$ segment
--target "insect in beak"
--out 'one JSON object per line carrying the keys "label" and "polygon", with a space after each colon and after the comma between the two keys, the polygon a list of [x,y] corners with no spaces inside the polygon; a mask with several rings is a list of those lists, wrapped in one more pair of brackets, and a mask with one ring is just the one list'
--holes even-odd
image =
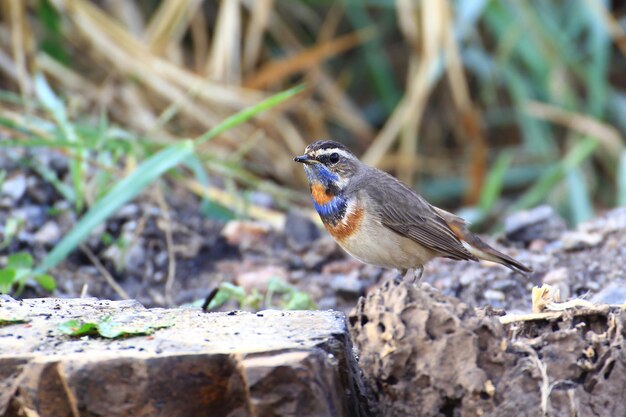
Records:
{"label": "insect in beak", "polygon": [[309,165],[319,162],[314,159],[311,158],[307,155],[302,155],[294,158],[295,163],[296,162],[303,163]]}

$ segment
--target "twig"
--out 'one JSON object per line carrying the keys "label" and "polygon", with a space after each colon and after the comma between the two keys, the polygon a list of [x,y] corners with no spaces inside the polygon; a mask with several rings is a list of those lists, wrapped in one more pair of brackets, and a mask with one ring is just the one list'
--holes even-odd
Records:
{"label": "twig", "polygon": [[208,295],[205,300],[202,306],[202,310],[206,312],[207,312],[209,305],[213,299],[214,299],[218,292],[219,291],[219,287],[215,287]]}
{"label": "twig", "polygon": [[79,246],[81,249],[100,273],[112,289],[119,295],[121,299],[129,299],[131,298],[126,292],[115,280],[108,270],[104,267],[100,261],[95,255],[86,245],[83,244]]}

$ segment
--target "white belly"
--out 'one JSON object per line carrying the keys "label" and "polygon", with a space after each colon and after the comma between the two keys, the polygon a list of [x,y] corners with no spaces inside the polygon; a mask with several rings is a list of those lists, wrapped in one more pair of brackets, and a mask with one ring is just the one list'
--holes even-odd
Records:
{"label": "white belly", "polygon": [[415,242],[396,233],[382,225],[378,219],[370,218],[366,215],[358,231],[342,241],[338,241],[341,247],[355,258],[365,263],[388,268],[407,269],[421,266],[436,256],[434,252]]}

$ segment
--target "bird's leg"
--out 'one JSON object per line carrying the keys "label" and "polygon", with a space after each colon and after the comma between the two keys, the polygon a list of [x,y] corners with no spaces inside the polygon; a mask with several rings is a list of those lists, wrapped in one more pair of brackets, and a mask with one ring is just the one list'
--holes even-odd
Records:
{"label": "bird's leg", "polygon": [[423,274],[424,268],[423,264],[419,266],[415,267],[413,272],[414,272],[412,283],[415,284],[419,283]]}
{"label": "bird's leg", "polygon": [[394,284],[397,285],[401,283],[404,279],[405,275],[406,276],[408,269],[398,269],[398,274],[393,280]]}

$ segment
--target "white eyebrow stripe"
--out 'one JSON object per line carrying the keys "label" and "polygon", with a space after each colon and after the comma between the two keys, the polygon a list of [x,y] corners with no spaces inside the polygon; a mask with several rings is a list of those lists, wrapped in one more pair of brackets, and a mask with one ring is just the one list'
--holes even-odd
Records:
{"label": "white eyebrow stripe", "polygon": [[336,153],[346,158],[355,159],[356,159],[356,157],[350,153],[342,149],[336,148],[329,148],[327,149],[323,149],[315,151],[314,154],[316,156],[326,155],[329,154]]}

